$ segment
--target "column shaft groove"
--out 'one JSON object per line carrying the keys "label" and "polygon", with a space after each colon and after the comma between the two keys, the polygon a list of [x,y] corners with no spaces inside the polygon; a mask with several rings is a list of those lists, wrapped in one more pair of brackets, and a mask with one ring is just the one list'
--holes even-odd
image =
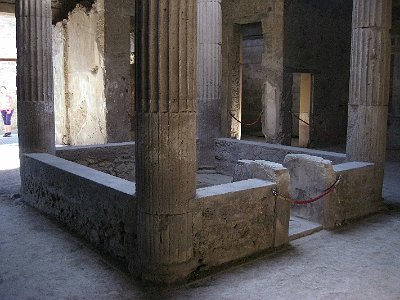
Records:
{"label": "column shaft groove", "polygon": [[52,55],[51,0],[17,0],[16,5],[17,31],[17,78],[18,114],[19,112],[18,124],[20,140],[20,148],[23,153],[34,152],[45,152],[55,154],[55,141],[54,132],[55,128],[54,119],[54,113]]}
{"label": "column shaft groove", "polygon": [[196,8],[194,0],[141,0],[136,2],[136,40],[137,68],[136,90],[137,102],[136,183],[138,206],[138,258],[143,279],[164,282],[175,281],[188,275],[190,271],[189,263],[193,255],[192,236],[192,217],[189,204],[195,197],[195,163],[195,87],[196,37],[195,18]]}

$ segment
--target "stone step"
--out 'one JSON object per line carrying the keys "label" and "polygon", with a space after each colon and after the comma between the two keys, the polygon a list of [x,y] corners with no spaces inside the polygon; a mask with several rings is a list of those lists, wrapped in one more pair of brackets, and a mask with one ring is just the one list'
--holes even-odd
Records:
{"label": "stone step", "polygon": [[289,226],[289,240],[292,241],[312,234],[321,231],[324,227],[320,224],[309,221],[308,220],[293,216],[290,217]]}

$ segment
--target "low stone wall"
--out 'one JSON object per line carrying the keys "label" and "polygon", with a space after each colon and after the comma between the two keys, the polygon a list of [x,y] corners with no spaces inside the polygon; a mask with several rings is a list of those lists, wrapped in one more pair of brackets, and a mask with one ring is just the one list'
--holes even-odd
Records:
{"label": "low stone wall", "polygon": [[80,146],[58,147],[57,150],[57,156],[59,157],[91,168],[117,177],[131,181],[135,181],[135,143],[131,142],[120,143],[100,145]]}
{"label": "low stone wall", "polygon": [[[199,269],[203,270],[265,251],[288,243],[288,222],[284,231],[277,230],[276,221],[276,201],[272,191],[276,187],[276,183],[257,179],[251,179],[197,190],[197,198],[192,204],[193,215],[194,253],[199,265]],[[289,207],[287,207],[287,215],[289,215]]]}
{"label": "low stone wall", "polygon": [[[132,273],[137,274],[136,231],[137,222],[136,218],[135,183],[47,154],[25,154],[21,162],[23,199],[32,206],[51,216],[89,241],[96,247],[127,265]],[[191,202],[193,217],[193,242],[194,260],[193,269],[195,273],[261,253],[288,244],[289,206],[279,204],[273,193],[277,186],[274,182],[257,179],[250,179],[227,184],[198,189],[196,199]]]}
{"label": "low stone wall", "polygon": [[98,248],[125,263],[132,262],[132,251],[135,247],[136,202],[134,197],[135,191],[135,183],[114,177],[60,158],[46,154],[30,154],[24,156],[21,162],[22,173],[22,189],[23,199],[32,206],[51,216],[85,238]]}
{"label": "low stone wall", "polygon": [[324,227],[329,228],[337,227],[347,223],[347,222],[376,212],[384,208],[382,198],[381,191],[379,186],[374,164],[361,162],[349,162],[332,166],[337,176],[341,175],[341,180],[334,192],[330,197],[329,201],[325,205],[325,209]]}
{"label": "low stone wall", "polygon": [[258,178],[266,180],[271,180],[277,183],[276,189],[279,194],[277,206],[277,220],[281,220],[280,224],[286,224],[285,213],[288,202],[284,198],[299,200],[308,200],[322,194],[339,179],[339,181],[333,190],[316,202],[305,204],[292,204],[290,210],[292,215],[322,224],[325,229],[333,229],[354,220],[382,210],[383,206],[381,191],[374,164],[362,162],[349,162],[332,166],[332,162],[319,157],[301,154],[291,154],[286,157],[283,165],[271,162],[258,160],[254,161],[248,160],[239,160],[235,168],[234,180],[241,180],[251,178]]}
{"label": "low stone wall", "polygon": [[236,139],[221,138],[216,140],[216,152],[217,172],[231,176],[233,175],[235,166],[238,161],[243,159],[252,160],[264,160],[279,163],[283,163],[285,157],[289,154],[305,154],[322,157],[323,158],[331,161],[335,164],[346,162],[346,155],[341,153],[329,152],[310,149],[287,146],[257,142],[245,141],[236,140]]}

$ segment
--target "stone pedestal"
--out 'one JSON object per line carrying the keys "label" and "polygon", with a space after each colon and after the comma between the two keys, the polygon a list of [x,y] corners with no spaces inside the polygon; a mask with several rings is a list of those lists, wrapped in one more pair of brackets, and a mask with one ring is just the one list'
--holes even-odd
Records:
{"label": "stone pedestal", "polygon": [[195,111],[196,87],[195,83],[196,65],[196,0],[146,1],[136,1],[136,55],[137,59],[136,74],[136,91],[137,129],[136,152],[136,184],[138,207],[138,261],[142,279],[158,282],[173,282],[185,279],[192,270],[190,265],[193,255],[192,228],[192,216],[189,206],[190,201],[195,197],[196,146],[195,141],[196,116]]}
{"label": "stone pedestal", "polygon": [[215,155],[214,150],[215,138],[220,137],[220,100],[221,78],[221,54],[222,32],[221,0],[216,0],[212,1],[206,0],[197,0],[198,32],[198,53],[197,76],[197,127],[198,149],[198,168],[215,167]]}
{"label": "stone pedestal", "polygon": [[55,154],[55,134],[54,111],[53,88],[52,53],[51,10],[51,0],[32,0],[28,1],[16,0],[16,7],[17,31],[17,82],[19,143],[21,153],[41,152]]}
{"label": "stone pedestal", "polygon": [[380,186],[383,180],[383,170],[385,159],[387,120],[390,83],[390,37],[392,0],[354,0],[353,21],[350,84],[349,109],[349,118],[347,136],[347,156],[350,161],[356,161],[375,162],[377,170],[381,175],[379,181]]}

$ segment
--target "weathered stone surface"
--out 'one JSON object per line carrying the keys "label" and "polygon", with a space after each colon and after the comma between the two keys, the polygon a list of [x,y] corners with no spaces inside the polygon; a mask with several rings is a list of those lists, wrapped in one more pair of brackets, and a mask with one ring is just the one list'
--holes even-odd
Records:
{"label": "weathered stone surface", "polygon": [[215,154],[214,152],[215,138],[220,137],[220,101],[221,95],[220,91],[221,87],[221,51],[222,37],[221,0],[210,1],[208,0],[197,0],[198,32],[198,49],[197,72],[197,137],[198,139],[197,164],[199,168],[210,167],[215,167]]}
{"label": "weathered stone surface", "polygon": [[[320,195],[323,191],[331,186],[336,181],[336,176],[331,161],[319,157],[301,154],[290,154],[287,155],[283,164],[289,170],[290,176],[290,194],[292,199],[307,200]],[[324,225],[324,206],[327,201],[330,201],[330,195],[327,195],[318,201],[310,204],[302,205],[293,205],[292,212],[295,216],[301,217]]]}
{"label": "weathered stone surface", "polygon": [[239,160],[247,159],[250,160],[264,160],[279,163],[283,163],[284,159],[287,154],[306,154],[323,157],[330,160],[336,164],[346,161],[346,155],[341,153],[337,153],[287,146],[272,144],[247,141],[240,141],[232,139],[221,138],[216,140],[216,149],[217,171],[220,173],[232,176],[236,165]]}
{"label": "weathered stone surface", "polygon": [[388,110],[388,106],[377,106],[373,105],[369,106],[361,105],[349,105],[349,114],[351,115],[348,126],[348,139],[346,151],[349,160],[358,161],[372,162],[376,161],[382,164],[385,160],[386,144],[386,135],[387,123],[382,121],[387,118]]}
{"label": "weathered stone surface", "polygon": [[58,23],[54,28],[55,44],[53,48],[53,54],[57,63],[55,69],[56,85],[55,85],[57,124],[57,143],[62,144],[74,145],[103,144],[109,142],[125,142],[130,141],[130,114],[131,109],[130,86],[130,37],[131,25],[130,21],[131,5],[121,1],[97,0],[94,5],[89,8],[79,5],[69,14],[68,19]]}
{"label": "weathered stone surface", "polygon": [[351,221],[368,215],[383,209],[381,190],[376,183],[380,176],[376,171],[374,164],[359,162],[350,162],[333,166],[336,176],[340,176],[341,179],[335,190],[325,203],[324,212],[324,227],[330,229],[343,225]]}
{"label": "weathered stone surface", "polygon": [[[392,0],[355,0],[353,12],[353,27],[350,77],[349,121],[347,141],[347,156],[350,161],[367,161],[375,163],[382,171],[385,158],[388,101],[389,97],[390,61],[390,35]],[[382,186],[384,172],[380,171],[381,176],[377,180],[378,186]]]}
{"label": "weathered stone surface", "polygon": [[34,0],[32,1],[17,1],[16,9],[17,27],[17,76],[19,119],[18,123],[19,133],[19,142],[21,153],[43,152],[55,154],[55,142],[54,133],[55,129],[54,112],[54,104],[52,62],[51,5],[50,0]]}
{"label": "weathered stone surface", "polygon": [[136,84],[137,139],[136,146],[136,170],[138,209],[138,254],[140,261],[138,267],[141,271],[143,279],[161,282],[170,282],[182,280],[188,276],[193,268],[192,261],[193,251],[191,214],[189,204],[195,197],[196,146],[195,132],[196,116],[195,112],[196,90],[196,24],[196,0],[180,1],[168,0],[170,1],[136,1]]}
{"label": "weathered stone surface", "polygon": [[46,213],[82,236],[100,249],[126,264],[132,264],[133,256],[132,249],[135,249],[136,202],[134,197],[135,189],[134,183],[108,175],[86,167],[46,154],[25,155],[23,160],[22,189],[24,201]]}
{"label": "weathered stone surface", "polygon": [[[236,166],[233,180],[237,181],[255,178],[271,181],[277,184],[277,188],[276,191],[281,195],[289,198],[289,182],[290,180],[288,170],[280,164],[272,162],[259,160],[255,161],[245,160],[240,160]],[[290,208],[289,202],[283,201],[279,198],[275,198],[275,213],[276,221],[275,230],[275,248],[286,244],[289,242],[289,230]]]}
{"label": "weathered stone surface", "polygon": [[275,200],[271,190],[276,187],[275,183],[254,179],[206,188],[197,190],[197,198],[192,203],[193,218],[194,254],[198,262],[198,270],[203,270],[270,249],[274,248],[275,224],[274,226],[275,214],[274,210]]}
{"label": "weathered stone surface", "polygon": [[131,181],[135,180],[135,143],[118,143],[116,144],[97,145],[87,146],[82,146],[60,147],[56,148],[56,155],[61,158],[80,164],[117,177]]}
{"label": "weathered stone surface", "polygon": [[131,17],[134,17],[135,1],[119,0],[102,0],[104,3],[104,44],[105,90],[104,90],[106,101],[106,123],[107,143],[125,142],[130,141],[131,119],[129,114],[132,109],[130,107],[132,104],[131,98],[130,63],[130,33],[133,31],[131,27]]}

